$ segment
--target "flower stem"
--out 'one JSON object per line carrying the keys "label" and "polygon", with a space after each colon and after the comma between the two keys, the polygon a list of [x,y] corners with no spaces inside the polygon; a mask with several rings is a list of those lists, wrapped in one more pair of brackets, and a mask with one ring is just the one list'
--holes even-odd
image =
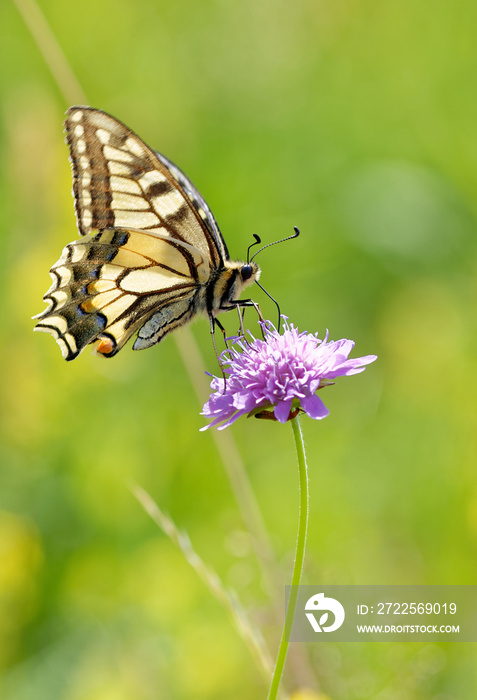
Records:
{"label": "flower stem", "polygon": [[299,472],[299,496],[300,500],[298,529],[295,558],[288,604],[285,617],[285,621],[275,667],[272,677],[268,700],[276,700],[285,663],[289,644],[289,636],[292,628],[296,606],[299,586],[302,574],[308,524],[309,504],[308,476],[304,442],[298,415],[291,420],[296,447]]}

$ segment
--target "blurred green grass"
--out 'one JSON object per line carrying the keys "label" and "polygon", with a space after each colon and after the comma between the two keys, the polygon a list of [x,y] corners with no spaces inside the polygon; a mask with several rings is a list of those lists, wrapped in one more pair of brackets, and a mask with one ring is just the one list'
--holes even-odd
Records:
{"label": "blurred green grass", "polygon": [[[209,201],[234,257],[243,256],[254,232],[267,242],[301,227],[301,239],[262,253],[262,281],[299,328],[357,340],[356,354],[378,353],[380,360],[363,375],[338,384],[324,398],[332,413],[322,424],[304,421],[311,475],[311,515],[305,582],[470,584],[476,581],[477,506],[476,455],[476,309],[477,118],[475,28],[477,6],[469,0],[447,3],[307,2],[142,2],[104,0],[71,5],[54,0],[40,0],[42,8],[91,103],[114,114],[185,170]],[[197,432],[203,423],[195,395],[171,339],[143,354],[125,350],[110,363],[85,354],[67,365],[50,337],[32,334],[30,316],[42,310],[49,269],[66,243],[76,238],[67,152],[61,135],[65,102],[12,1],[0,4],[1,153],[0,196],[2,321],[2,416],[0,516],[0,695],[7,700],[151,700],[231,700],[266,696],[257,670],[223,610],[130,494],[128,482],[139,482],[190,536],[197,550],[239,594],[275,649],[279,636],[251,546],[235,546],[248,538],[210,435]],[[442,700],[476,698],[475,644],[348,644],[306,648],[324,693],[331,699]],[[286,579],[295,540],[297,479],[290,431],[268,422],[244,421],[233,428]],[[211,372],[216,367],[206,322],[192,328]],[[257,290],[255,297],[270,315],[275,311]]]}

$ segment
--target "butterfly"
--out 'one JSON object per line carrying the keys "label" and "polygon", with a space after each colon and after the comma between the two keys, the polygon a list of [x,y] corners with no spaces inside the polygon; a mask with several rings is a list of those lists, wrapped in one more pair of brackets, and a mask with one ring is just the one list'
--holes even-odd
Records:
{"label": "butterfly", "polygon": [[107,357],[115,356],[137,330],[133,350],[139,350],[154,346],[168,334],[201,314],[209,317],[212,334],[216,325],[225,331],[216,314],[236,308],[252,305],[259,309],[252,300],[238,300],[242,290],[260,278],[260,268],[255,262],[230,261],[226,244],[210,208],[188,177],[166,157],[152,150],[132,131],[117,119],[101,110],[84,106],[73,106],[67,112],[65,127],[73,178],[73,193],[78,227],[81,239],[68,244],[50,271],[53,283],[43,298],[50,306],[34,318],[38,320],[34,330],[49,332],[54,336],[66,360],[73,360],[90,343],[95,353]]}

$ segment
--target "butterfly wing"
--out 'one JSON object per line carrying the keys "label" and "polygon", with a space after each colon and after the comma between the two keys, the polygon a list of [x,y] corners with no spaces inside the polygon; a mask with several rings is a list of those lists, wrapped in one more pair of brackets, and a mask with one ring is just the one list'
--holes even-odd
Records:
{"label": "butterfly wing", "polygon": [[37,316],[39,320],[35,329],[53,333],[66,360],[72,360],[90,343],[96,341],[96,351],[110,358],[118,352],[136,330],[141,329],[133,349],[143,349],[160,341],[165,334],[188,321],[197,311],[201,301],[201,293],[209,276],[208,261],[197,249],[166,235],[119,229],[109,229],[92,236],[73,242],[66,246],[60,259],[51,269],[53,284],[44,297],[49,304],[49,308]]}
{"label": "butterfly wing", "polygon": [[152,150],[131,130],[115,118],[100,110],[88,107],[73,107],[68,110],[65,125],[73,172],[73,188],[78,226],[81,236],[96,230],[119,228],[142,230],[169,236],[195,247],[210,261],[212,267],[220,268],[228,256],[226,247],[214,218],[203,198],[187,177],[172,163]]}
{"label": "butterfly wing", "polygon": [[[140,329],[133,349],[146,348],[160,341],[164,335],[205,309],[205,286],[213,269],[221,269],[228,258],[228,253],[216,221],[202,196],[181,170],[165,157],[152,151],[139,137],[119,121],[102,111],[87,107],[71,107],[65,123],[73,174],[73,189],[79,233],[86,238],[67,245],[60,259],[51,270],[53,284],[44,297],[50,307],[38,315],[36,330],[51,332],[55,337],[66,360],[74,359],[88,343],[96,342],[96,350],[109,358],[118,352],[135,331]],[[99,230],[95,236],[86,235]]]}
{"label": "butterfly wing", "polygon": [[162,154],[156,152],[156,155],[163,164],[171,173],[185,191],[204,224],[213,238],[215,242],[223,260],[229,260],[229,255],[228,250],[215,218],[207,203],[195,186],[182,170]]}

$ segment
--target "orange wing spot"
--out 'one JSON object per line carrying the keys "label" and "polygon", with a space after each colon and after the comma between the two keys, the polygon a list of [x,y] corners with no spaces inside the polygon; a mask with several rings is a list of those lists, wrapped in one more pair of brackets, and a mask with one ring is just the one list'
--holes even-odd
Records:
{"label": "orange wing spot", "polygon": [[94,304],[91,300],[87,300],[87,301],[81,303],[81,309],[87,313],[91,313],[96,311]]}
{"label": "orange wing spot", "polygon": [[100,338],[95,350],[99,353],[106,355],[110,354],[114,350],[115,345],[112,339],[107,337]]}

